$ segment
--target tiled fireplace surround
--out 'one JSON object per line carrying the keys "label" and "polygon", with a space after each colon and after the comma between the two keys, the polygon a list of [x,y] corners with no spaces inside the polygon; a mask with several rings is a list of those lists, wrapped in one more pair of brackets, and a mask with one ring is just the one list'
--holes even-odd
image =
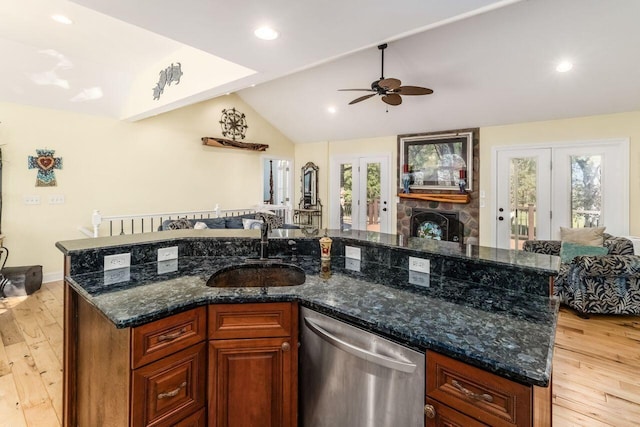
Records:
{"label": "tiled fireplace surround", "polygon": [[[470,202],[466,204],[460,204],[418,200],[414,199],[400,199],[397,208],[397,233],[406,237],[410,237],[411,231],[411,217],[414,208],[425,209],[447,212],[458,212],[460,222],[462,222],[464,227],[464,243],[473,244],[478,244],[479,240],[479,189],[480,185],[479,174],[479,133],[477,129],[474,129],[473,148],[473,176],[472,191],[468,193],[470,197]],[[468,131],[469,129],[440,132],[424,133],[419,135],[435,135],[445,133],[452,133],[464,131]],[[400,168],[398,165],[397,184],[397,190],[399,194],[402,190],[402,185],[400,179]],[[451,191],[428,190],[429,193],[451,193]],[[408,136],[411,135],[401,135],[397,138]],[[426,191],[415,191],[417,193]]]}

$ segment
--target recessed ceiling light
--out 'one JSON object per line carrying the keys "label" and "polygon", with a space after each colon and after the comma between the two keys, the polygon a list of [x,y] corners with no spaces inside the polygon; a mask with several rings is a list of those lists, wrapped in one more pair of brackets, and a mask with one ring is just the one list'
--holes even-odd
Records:
{"label": "recessed ceiling light", "polygon": [[62,24],[69,25],[73,24],[73,21],[69,18],[64,15],[59,14],[55,14],[51,16],[51,20],[52,19],[57,22]]}
{"label": "recessed ceiling light", "polygon": [[328,112],[332,114],[335,114],[337,111],[336,107],[333,106],[329,106],[327,109]]}
{"label": "recessed ceiling light", "polygon": [[273,40],[277,38],[278,38],[279,34],[277,31],[272,28],[267,26],[262,26],[264,27],[257,28],[254,32],[255,36],[260,39],[265,40]]}
{"label": "recessed ceiling light", "polygon": [[557,71],[562,73],[570,71],[573,67],[573,64],[570,62],[565,60],[561,62],[557,65],[556,70]]}

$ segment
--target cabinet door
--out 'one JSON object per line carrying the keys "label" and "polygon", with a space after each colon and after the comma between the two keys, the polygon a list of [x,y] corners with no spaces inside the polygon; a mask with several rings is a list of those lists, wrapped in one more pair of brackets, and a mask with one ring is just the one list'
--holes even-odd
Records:
{"label": "cabinet door", "polygon": [[297,345],[286,337],[232,340],[214,340],[209,343],[209,425],[216,427],[245,427],[249,426],[272,427],[295,427],[297,401],[295,393],[297,378],[293,370],[297,368],[295,361],[297,357]]}

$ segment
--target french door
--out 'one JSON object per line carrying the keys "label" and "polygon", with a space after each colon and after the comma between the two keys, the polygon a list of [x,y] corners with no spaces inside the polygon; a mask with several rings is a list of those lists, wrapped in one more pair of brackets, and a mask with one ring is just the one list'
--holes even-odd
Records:
{"label": "french door", "polygon": [[390,161],[388,156],[368,156],[366,157],[338,157],[332,158],[330,168],[330,215],[329,222],[331,228],[345,230],[364,230],[390,233],[391,213],[389,180],[389,165]]}
{"label": "french door", "polygon": [[574,144],[512,149],[507,148],[498,150],[495,157],[496,165],[496,190],[495,225],[496,247],[520,249],[525,240],[559,239],[560,226],[575,228],[605,226],[607,233],[614,235],[627,235],[629,231],[628,172],[628,140],[615,140],[613,141],[583,142]]}

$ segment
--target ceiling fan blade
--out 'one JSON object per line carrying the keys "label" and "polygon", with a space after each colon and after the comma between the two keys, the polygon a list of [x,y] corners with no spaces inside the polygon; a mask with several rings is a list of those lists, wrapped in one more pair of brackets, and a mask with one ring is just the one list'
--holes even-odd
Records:
{"label": "ceiling fan blade", "polygon": [[362,91],[375,92],[372,89],[338,89],[338,91]]}
{"label": "ceiling fan blade", "polygon": [[377,85],[387,90],[394,90],[400,87],[401,83],[402,82],[398,79],[392,78],[388,78],[386,79],[379,80]]}
{"label": "ceiling fan blade", "polygon": [[382,97],[382,101],[390,105],[399,105],[402,103],[402,99],[400,95],[396,94],[388,94]]}
{"label": "ceiling fan blade", "polygon": [[405,95],[425,95],[432,94],[434,90],[427,88],[415,86],[399,86],[394,92],[398,94]]}
{"label": "ceiling fan blade", "polygon": [[372,93],[374,94],[369,94],[355,99],[348,104],[351,105],[360,102],[376,95],[378,94],[376,93]]}

